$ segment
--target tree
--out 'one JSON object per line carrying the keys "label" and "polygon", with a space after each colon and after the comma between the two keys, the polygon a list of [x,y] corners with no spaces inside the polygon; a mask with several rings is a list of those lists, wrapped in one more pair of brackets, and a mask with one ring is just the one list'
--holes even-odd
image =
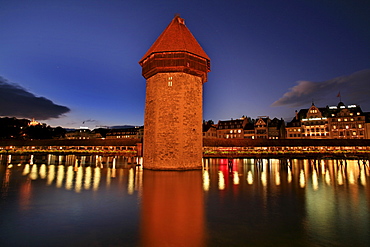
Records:
{"label": "tree", "polygon": [[30,121],[26,119],[21,119],[5,117],[4,118],[0,118],[0,139],[20,139],[22,138],[24,129],[27,128],[28,125]]}

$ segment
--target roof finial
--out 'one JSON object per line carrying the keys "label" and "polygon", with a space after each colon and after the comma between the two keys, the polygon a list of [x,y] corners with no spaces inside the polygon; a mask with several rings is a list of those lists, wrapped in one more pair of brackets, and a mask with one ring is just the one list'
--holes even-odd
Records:
{"label": "roof finial", "polygon": [[181,18],[179,13],[176,13],[174,17],[174,19],[177,19],[178,23],[185,25],[185,20],[182,18]]}

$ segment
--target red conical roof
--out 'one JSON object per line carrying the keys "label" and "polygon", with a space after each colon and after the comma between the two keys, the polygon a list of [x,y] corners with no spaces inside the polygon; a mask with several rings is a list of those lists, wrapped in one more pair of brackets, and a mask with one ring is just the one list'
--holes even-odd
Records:
{"label": "red conical roof", "polygon": [[140,63],[152,53],[169,52],[179,51],[188,52],[193,54],[204,58],[210,60],[208,56],[204,51],[200,45],[189,30],[185,25],[184,19],[180,18],[177,14],[172,21],[153,44],[140,61]]}

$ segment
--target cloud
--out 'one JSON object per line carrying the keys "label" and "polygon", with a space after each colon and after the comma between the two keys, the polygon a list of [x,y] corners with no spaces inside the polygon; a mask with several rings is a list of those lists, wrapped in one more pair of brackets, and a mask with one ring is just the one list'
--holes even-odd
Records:
{"label": "cloud", "polygon": [[99,121],[92,119],[87,119],[89,120],[85,120],[82,122],[83,124],[88,123],[95,123]]}
{"label": "cloud", "polygon": [[321,103],[324,105],[331,104],[334,100],[337,104],[339,100],[336,97],[340,91],[343,101],[348,104],[360,104],[364,103],[370,106],[370,102],[369,98],[370,94],[370,69],[369,69],[359,71],[347,76],[342,76],[322,82],[302,81],[298,81],[296,86],[291,88],[279,99],[272,104],[272,106],[289,106],[293,107],[306,106],[310,104],[312,100],[316,103]]}
{"label": "cloud", "polygon": [[38,97],[33,94],[29,92],[25,89],[18,85],[13,83],[9,83],[5,78],[0,77],[0,116],[5,116],[25,118],[34,118],[38,120],[45,120],[53,118],[58,118],[71,110],[68,107],[55,104],[50,100],[46,98],[42,97]]}

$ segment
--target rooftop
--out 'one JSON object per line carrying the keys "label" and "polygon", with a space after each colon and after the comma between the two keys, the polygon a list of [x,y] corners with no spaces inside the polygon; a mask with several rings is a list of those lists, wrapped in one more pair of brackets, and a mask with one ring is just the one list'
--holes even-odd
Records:
{"label": "rooftop", "polygon": [[154,53],[181,51],[190,53],[204,58],[210,61],[210,59],[187,27],[186,27],[184,19],[177,15],[176,15],[171,22],[149,49],[142,58],[139,63],[140,63],[149,56]]}

